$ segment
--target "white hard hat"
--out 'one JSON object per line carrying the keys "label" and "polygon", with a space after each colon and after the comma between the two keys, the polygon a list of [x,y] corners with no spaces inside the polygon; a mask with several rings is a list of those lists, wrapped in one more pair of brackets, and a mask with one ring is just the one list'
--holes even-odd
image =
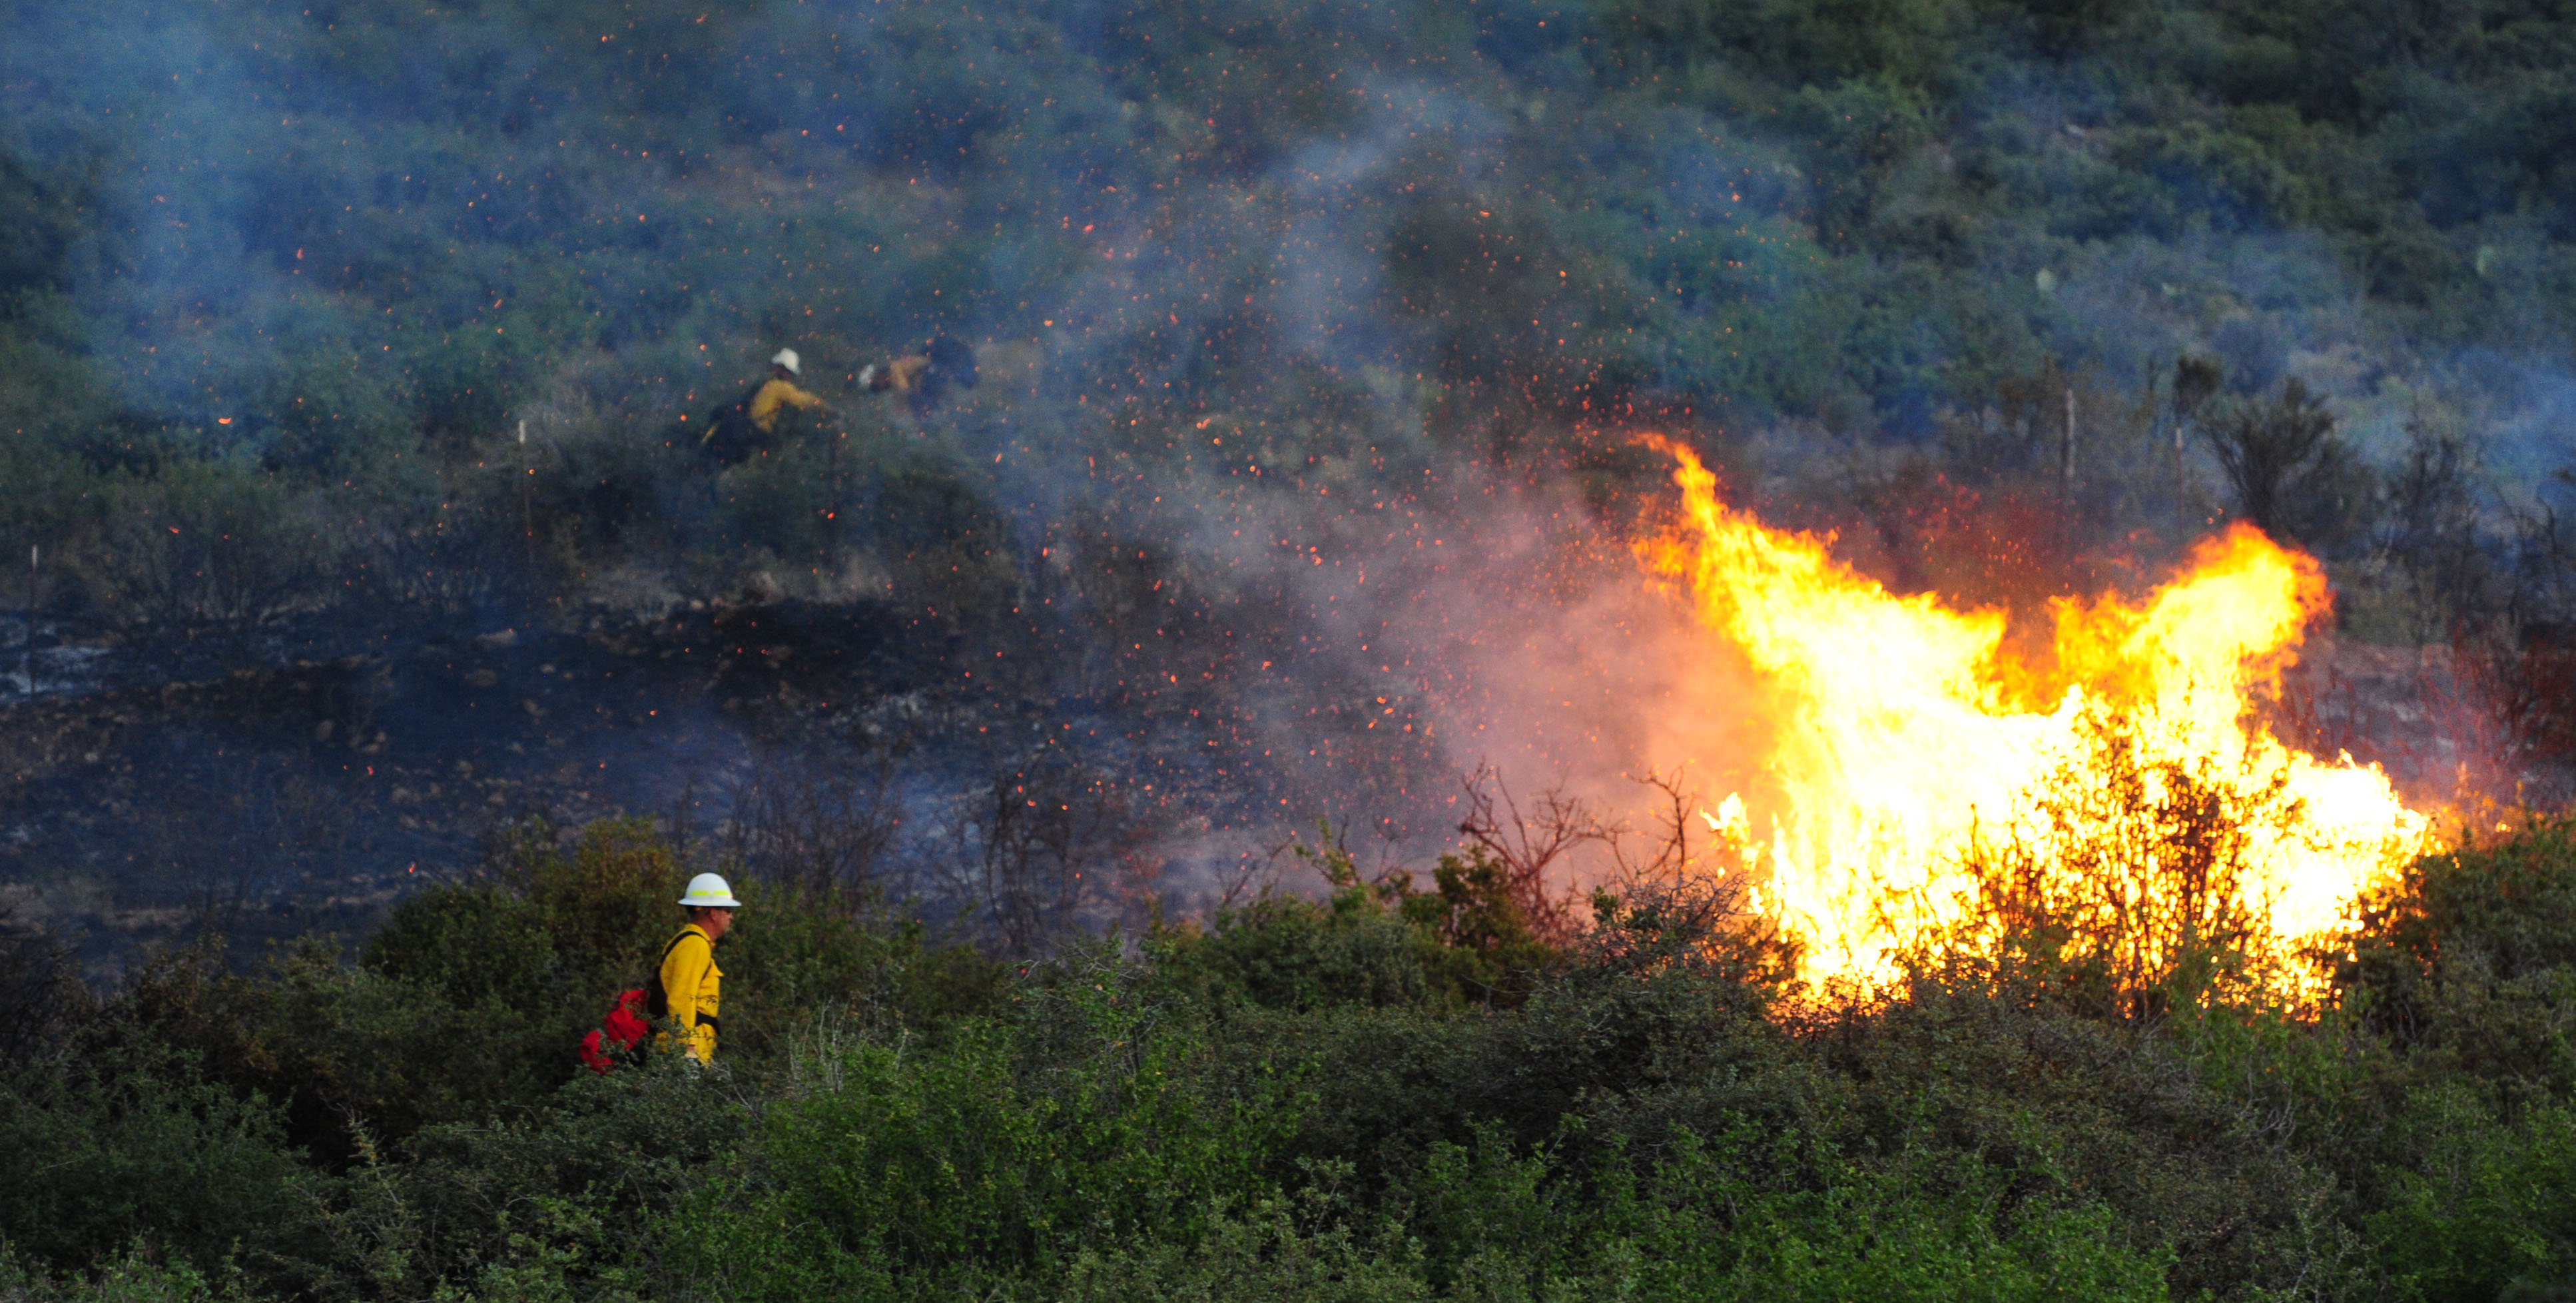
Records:
{"label": "white hard hat", "polygon": [[799,355],[792,349],[781,348],[771,360],[774,365],[783,367],[792,374],[801,374]]}
{"label": "white hard hat", "polygon": [[712,873],[700,873],[691,880],[684,895],[678,903],[690,907],[737,908],[741,905],[731,894],[728,884],[722,876]]}

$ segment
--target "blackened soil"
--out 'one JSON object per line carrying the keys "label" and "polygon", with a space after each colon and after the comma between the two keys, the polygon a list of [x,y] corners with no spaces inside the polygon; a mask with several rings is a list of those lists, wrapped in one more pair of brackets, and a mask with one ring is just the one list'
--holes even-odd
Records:
{"label": "blackened soil", "polygon": [[0,887],[16,926],[52,926],[83,937],[93,966],[111,966],[137,946],[211,927],[243,946],[317,929],[357,935],[401,892],[428,878],[471,871],[486,835],[503,820],[541,813],[566,826],[613,813],[648,814],[702,826],[720,815],[725,784],[765,735],[892,695],[950,691],[957,637],[867,606],[709,607],[641,625],[576,633],[525,626],[409,639],[379,634],[365,652],[190,678],[191,658],[132,651],[97,692],[0,705]]}

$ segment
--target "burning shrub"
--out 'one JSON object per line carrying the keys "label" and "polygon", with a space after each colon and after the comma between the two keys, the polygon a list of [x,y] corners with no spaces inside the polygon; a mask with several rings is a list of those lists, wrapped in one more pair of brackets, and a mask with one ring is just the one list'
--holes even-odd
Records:
{"label": "burning shrub", "polygon": [[2303,812],[2285,765],[2266,770],[2251,752],[2229,773],[2215,757],[2148,745],[2135,722],[2097,709],[2088,713],[2071,748],[1992,832],[1980,825],[1957,857],[1967,888],[1914,963],[1934,967],[1965,965],[1985,978],[2112,1017],[2145,1019],[2171,1008],[2303,986],[2301,975],[2279,971],[2289,958],[2282,939],[2273,933],[2253,856],[2259,844],[2298,835]]}
{"label": "burning shrub", "polygon": [[[2098,830],[2114,848],[2134,836],[2140,807],[2238,781],[2246,790],[2200,794],[2233,806],[2213,826],[2242,828],[2248,843],[2196,861],[2210,870],[2234,864],[2259,891],[2212,883],[2288,935],[2331,928],[2351,895],[2419,837],[2424,824],[2377,769],[2291,750],[2254,713],[2304,629],[2328,608],[2322,569],[2242,526],[2195,546],[2185,573],[2140,600],[2055,601],[2047,656],[2032,656],[2010,641],[2003,611],[1958,611],[1929,594],[1901,598],[1834,559],[1818,537],[1779,532],[1716,497],[1716,480],[1688,450],[1669,446],[1678,461],[1687,524],[1637,547],[1653,570],[1687,579],[1698,617],[1761,676],[1770,741],[1758,800],[1769,805],[1770,835],[1753,833],[1756,807],[1733,795],[1707,821],[1765,869],[1762,904],[1799,937],[1810,978],[1868,983],[1893,976],[1893,950],[2033,892]],[[2133,883],[2098,904],[2112,916],[2085,922],[2086,934],[2108,936],[2139,903]],[[2153,835],[2135,848],[2132,865],[2185,869]],[[2002,861],[1979,845],[1997,811],[2007,811]],[[2119,964],[2134,977],[2167,963],[2134,955]],[[2187,907],[2187,928],[2234,925]],[[2106,746],[2100,731],[2113,720],[2127,730]],[[2053,886],[2031,899],[2072,906]],[[2150,952],[2185,938],[2157,933]]]}

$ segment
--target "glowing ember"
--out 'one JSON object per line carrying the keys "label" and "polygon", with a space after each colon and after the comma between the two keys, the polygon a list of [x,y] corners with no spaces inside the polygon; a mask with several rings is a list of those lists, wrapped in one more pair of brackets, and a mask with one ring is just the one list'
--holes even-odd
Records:
{"label": "glowing ember", "polygon": [[1809,980],[1887,978],[1898,947],[1959,923],[1975,888],[1962,859],[1972,837],[2018,836],[2041,851],[2091,834],[2079,821],[2031,822],[2025,813],[2068,785],[2084,785],[2088,739],[2113,720],[2144,765],[2188,770],[2284,816],[2241,829],[2244,897],[2274,947],[2335,926],[2360,890],[2424,838],[2427,820],[2401,803],[2378,768],[2314,758],[2283,746],[2249,709],[2291,661],[2305,626],[2329,605],[2318,565],[2241,525],[2197,548],[2184,573],[2135,606],[2114,597],[2057,603],[2052,655],[2025,659],[2006,646],[2002,612],[1949,610],[1933,595],[1901,597],[1832,559],[1818,537],[1774,531],[1718,500],[1716,478],[1686,449],[1658,442],[1677,459],[1686,519],[1676,534],[1638,547],[1653,571],[1687,581],[1701,623],[1729,639],[1764,680],[1770,737],[1762,787],[1702,818],[1744,850],[1758,905],[1804,941]]}

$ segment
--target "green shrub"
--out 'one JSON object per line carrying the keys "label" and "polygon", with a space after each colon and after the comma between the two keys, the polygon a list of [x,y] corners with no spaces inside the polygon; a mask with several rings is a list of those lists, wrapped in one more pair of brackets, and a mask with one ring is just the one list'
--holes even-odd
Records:
{"label": "green shrub", "polygon": [[310,1292],[420,1297],[437,1286],[493,1298],[673,1296],[652,1287],[669,1246],[665,1219],[694,1191],[739,1170],[741,1150],[754,1133],[757,1115],[729,1074],[701,1072],[675,1055],[656,1055],[639,1069],[577,1074],[537,1107],[488,1121],[445,1123],[426,1128],[403,1147],[402,1161],[354,1175],[337,1206],[328,1251],[311,1253],[298,1267],[297,1286]]}
{"label": "green shrub", "polygon": [[1826,1143],[1741,1123],[1712,1143],[1683,1130],[1651,1161],[1599,1164],[1586,1182],[1557,1167],[1543,1151],[1516,1157],[1490,1135],[1471,1147],[1441,1144],[1407,1192],[1416,1211],[1407,1226],[1427,1245],[1433,1274],[1454,1297],[1523,1298],[1629,1296],[1716,1299],[1912,1300],[1931,1299],[2162,1299],[2168,1254],[2129,1251],[2104,1233],[2113,1214],[2100,1205],[2007,1197],[2008,1182],[1972,1157],[1906,1152],[1876,1163],[1850,1162]]}
{"label": "green shrub", "polygon": [[959,1026],[935,1046],[905,1038],[855,1039],[826,1030],[801,1048],[792,1091],[766,1109],[755,1177],[712,1182],[686,1203],[669,1232],[680,1274],[724,1283],[719,1292],[742,1298],[892,1297],[967,1274],[1055,1270],[1085,1249],[1107,1249],[1139,1238],[1190,1241],[1205,1230],[1213,1207],[1271,1193],[1262,1169],[1297,1123],[1293,1081],[1284,1068],[1254,1071],[1243,1091],[1222,1090],[1208,1043],[1175,1008],[1156,1001],[1134,971],[1108,954],[1082,953],[1020,984],[1008,1014]]}
{"label": "green shrub", "polygon": [[[419,421],[400,377],[340,339],[290,338],[282,342],[283,368],[269,379],[257,399],[261,459],[265,467],[303,484],[338,485],[360,478],[390,486],[428,478],[429,470],[420,457]],[[408,453],[409,467],[398,463]]]}
{"label": "green shrub", "polygon": [[2366,1024],[2424,1057],[2426,1068],[2462,1071],[2524,1091],[2560,1094],[2576,1087],[2576,1049],[2566,1029],[2566,1010],[2576,1006],[2576,823],[2547,818],[2484,842],[2463,830],[2462,848],[2420,858],[2369,909],[2340,978],[2345,1000]]}
{"label": "green shrub", "polygon": [[1307,1225],[1318,1209],[1285,1199],[1264,1198],[1238,1213],[1211,1211],[1204,1235],[1194,1241],[1149,1240],[1083,1250],[1067,1268],[1061,1286],[1007,1291],[1018,1296],[1049,1296],[1071,1303],[1233,1303],[1240,1299],[1283,1303],[1407,1303],[1433,1297],[1417,1243],[1408,1240],[1392,1225],[1364,1238],[1336,1220],[1312,1229]]}
{"label": "green shrub", "polygon": [[1203,927],[1158,928],[1150,941],[1158,978],[1205,1001],[1244,1001],[1265,1008],[1303,1010],[1338,1004],[1411,1005],[1430,998],[1431,987],[1424,963],[1427,937],[1373,889],[1346,885],[1322,903],[1283,894],[1267,894],[1244,907],[1218,910]]}
{"label": "green shrub", "polygon": [[826,1023],[848,1022],[884,1033],[936,1038],[950,1023],[988,1010],[1004,995],[1006,967],[963,945],[934,945],[920,923],[892,925],[868,918],[860,909],[835,896],[812,897],[751,882],[735,887],[744,905],[721,947],[725,994],[723,1053],[765,1062],[783,1060],[800,1035]]}
{"label": "green shrub", "polygon": [[196,1060],[148,1038],[125,1038],[74,1058],[13,1058],[0,1084],[0,1138],[19,1159],[21,1171],[0,1186],[0,1241],[59,1271],[111,1261],[140,1235],[186,1262],[213,1264],[242,1253],[280,1250],[302,1220],[302,1163],[291,1147],[281,1110],[263,1098],[237,1094],[203,1075]]}
{"label": "green shrub", "polygon": [[1432,891],[1418,891],[1409,874],[1395,873],[1364,882],[1346,851],[1300,849],[1300,854],[1324,875],[1333,892],[1324,904],[1270,892],[1244,908],[1220,910],[1202,927],[1158,928],[1152,939],[1158,972],[1177,985],[1206,997],[1242,1000],[1267,1008],[1310,1009],[1334,1004],[1399,1005],[1427,1001],[1450,1007],[1516,1005],[1527,996],[1532,981],[1561,955],[1537,936],[1507,869],[1480,848],[1440,856],[1434,865]]}
{"label": "green shrub", "polygon": [[66,999],[51,1046],[0,1075],[0,1142],[41,1160],[40,1178],[0,1184],[1,1287],[29,1297],[593,1298],[1058,1297],[1941,1299],[2543,1298],[2576,1267],[2576,1118],[2551,1057],[2566,960],[2567,829],[2553,822],[2416,864],[2355,937],[2345,1008],[2316,1015],[2214,994],[2137,1018],[1979,964],[1927,967],[1881,1001],[1832,1007],[1783,1003],[1786,953],[1719,889],[1598,898],[1593,930],[1520,974],[1517,1003],[1476,999],[1449,952],[1496,949],[1510,893],[1465,873],[1454,896],[1335,871],[1327,902],[1267,898],[1199,929],[1158,928],[1137,962],[1107,941],[1013,974],[840,901],[742,886],[748,904],[722,953],[743,1019],[712,1069],[669,1054],[603,1077],[573,1068],[570,1042],[600,1011],[575,989],[647,963],[681,865],[645,824],[611,820],[566,841],[531,824],[502,843],[495,874],[408,900],[351,965],[324,943],[285,949],[249,973],[225,973],[210,947],[162,959],[101,1009]]}
{"label": "green shrub", "polygon": [[569,1003],[571,993],[563,988],[549,913],[541,904],[499,882],[436,883],[403,901],[360,949],[361,967],[432,990],[444,1002],[467,1007],[494,1004],[525,1010]]}
{"label": "green shrub", "polygon": [[[577,1046],[622,991],[643,985],[663,942],[686,921],[676,902],[686,869],[645,820],[596,821],[564,847],[541,822],[505,833],[490,876],[430,888],[402,902],[350,966],[335,945],[315,940],[279,951],[248,975],[222,971],[219,946],[174,954],[142,973],[117,1010],[120,1017],[197,1053],[212,1077],[282,1104],[294,1142],[341,1164],[355,1160],[363,1136],[394,1146],[435,1123],[478,1122],[538,1105],[578,1070]],[[875,1025],[925,1034],[991,1001],[1000,970],[971,952],[930,946],[919,928],[880,928],[833,901],[811,901],[744,882],[742,922],[718,952],[727,973],[726,1059],[753,1066],[781,1054],[794,1032],[818,1019],[863,1015]]]}
{"label": "green shrub", "polygon": [[2556,1297],[2576,1275],[2576,1113],[2561,1105],[2534,1107],[2507,1121],[2466,1084],[2426,1088],[2411,1100],[2404,1123],[2412,1165],[2381,1173],[2388,1186],[2385,1208],[2368,1218],[2369,1241],[2397,1297],[2451,1301]]}
{"label": "green shrub", "polygon": [[825,513],[831,497],[828,453],[813,422],[791,415],[783,418],[767,449],[718,475],[716,492],[723,506],[726,538],[734,548],[768,555],[799,571],[819,563],[827,535]]}
{"label": "green shrub", "polygon": [[158,627],[165,637],[205,625],[238,633],[321,603],[340,537],[326,529],[316,501],[244,458],[171,462],[150,479],[128,481],[116,488],[108,514],[108,553],[95,562],[104,601],[125,620]]}
{"label": "green shrub", "polygon": [[[599,1014],[582,1017],[560,998],[534,998],[523,992],[455,998],[434,984],[343,963],[336,945],[311,941],[274,952],[250,973],[225,972],[218,947],[173,956],[143,973],[111,1014],[106,1034],[133,1033],[183,1047],[197,1057],[205,1074],[244,1095],[275,1101],[293,1144],[336,1163],[352,1162],[372,1139],[398,1140],[435,1121],[484,1117],[506,1105],[538,1100],[571,1072],[576,1038]],[[550,980],[540,993],[560,992]]]}
{"label": "green shrub", "polygon": [[210,1276],[148,1251],[145,1241],[138,1238],[118,1259],[101,1261],[94,1270],[59,1275],[24,1261],[12,1246],[0,1241],[0,1303],[224,1303],[252,1298],[237,1275]]}
{"label": "green shrub", "polygon": [[676,904],[691,873],[648,818],[603,819],[584,826],[568,847],[561,845],[552,826],[540,820],[522,824],[505,835],[495,857],[498,882],[531,904],[543,919],[562,978],[576,1002],[604,1013],[618,991],[641,985],[664,942],[687,921]]}

